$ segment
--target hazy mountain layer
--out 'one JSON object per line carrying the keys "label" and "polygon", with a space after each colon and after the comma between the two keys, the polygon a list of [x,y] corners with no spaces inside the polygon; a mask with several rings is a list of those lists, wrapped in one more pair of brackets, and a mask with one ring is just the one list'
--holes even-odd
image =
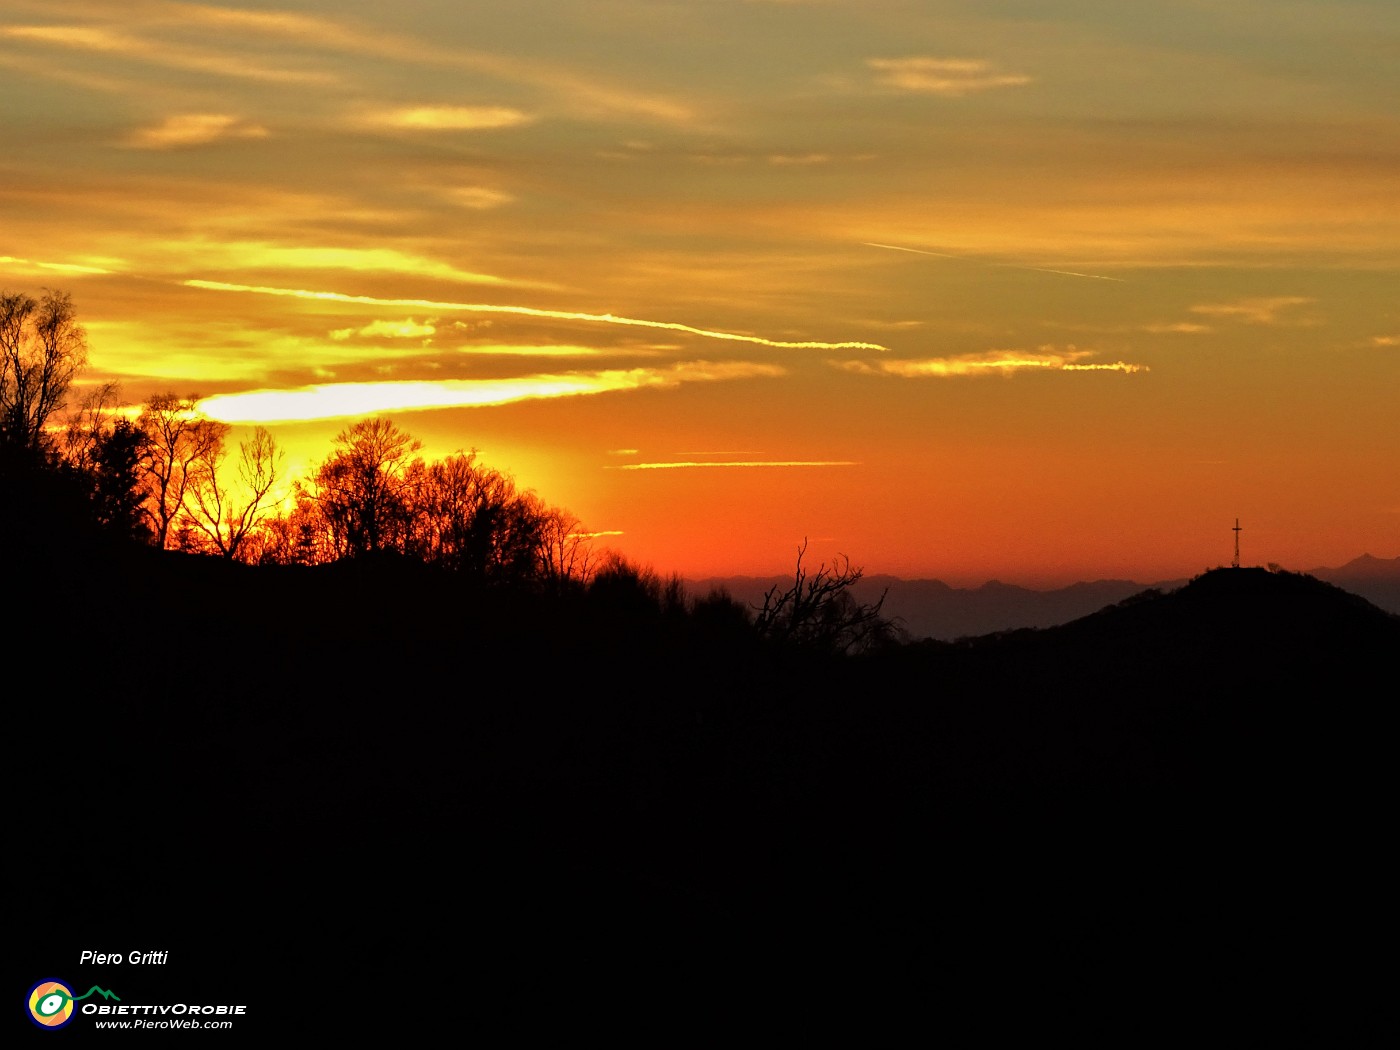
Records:
{"label": "hazy mountain layer", "polygon": [[[1144,583],[1125,580],[1084,581],[1053,590],[1036,590],[992,580],[976,588],[955,588],[935,579],[908,580],[887,575],[865,577],[851,591],[860,602],[875,602],[884,594],[883,614],[896,619],[912,638],[947,640],[1025,628],[1043,628],[1069,622],[1148,589],[1168,591],[1184,585],[1185,579]],[[1386,559],[1364,555],[1340,567],[1310,570],[1309,574],[1363,597],[1384,610],[1400,615],[1400,557]],[[760,608],[770,587],[791,587],[792,577],[739,577],[687,580],[687,586],[698,595],[719,588],[754,608]]]}

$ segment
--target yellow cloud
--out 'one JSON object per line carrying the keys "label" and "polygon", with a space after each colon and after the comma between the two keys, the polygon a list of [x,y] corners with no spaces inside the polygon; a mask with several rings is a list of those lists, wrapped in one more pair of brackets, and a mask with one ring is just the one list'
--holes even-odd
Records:
{"label": "yellow cloud", "polygon": [[1141,330],[1153,334],[1194,334],[1207,333],[1214,330],[1208,325],[1189,322],[1179,322],[1166,324],[1154,324],[1142,326]]}
{"label": "yellow cloud", "polygon": [[1023,85],[1031,81],[1030,76],[998,73],[991,64],[983,60],[939,58],[923,56],[912,56],[898,59],[869,59],[866,64],[877,72],[877,83],[904,91],[936,94],[954,97],[994,88]]}
{"label": "yellow cloud", "polygon": [[533,117],[515,108],[496,106],[438,106],[405,107],[373,111],[364,115],[361,122],[369,125],[414,130],[481,130],[516,126],[533,121]]}
{"label": "yellow cloud", "polygon": [[545,374],[515,378],[322,384],[287,390],[263,390],[213,396],[200,402],[200,409],[211,418],[230,423],[286,422],[336,418],[384,412],[491,406],[527,400],[586,395],[649,388],[673,388],[684,383],[781,376],[785,371],[775,366],[743,362],[707,363],[690,361],[665,369],[608,370],[589,373]]}
{"label": "yellow cloud", "polygon": [[462,187],[441,191],[441,195],[447,200],[462,207],[477,210],[488,210],[511,203],[516,199],[511,193],[484,187]]}
{"label": "yellow cloud", "polygon": [[106,274],[114,272],[108,269],[94,266],[71,263],[61,263],[38,261],[9,256],[0,256],[0,264],[24,272],[32,272],[36,270],[47,270],[77,274]]}
{"label": "yellow cloud", "polygon": [[269,134],[263,126],[244,121],[237,117],[225,114],[182,114],[166,118],[161,124],[132,132],[127,144],[137,148],[164,149],[205,144],[227,138],[263,138]]}
{"label": "yellow cloud", "polygon": [[1052,347],[1043,347],[1036,351],[994,350],[979,354],[969,354],[919,360],[881,361],[875,364],[862,361],[843,362],[840,366],[853,373],[893,375],[905,378],[954,377],[998,374],[1008,375],[1027,370],[1060,371],[1117,371],[1127,373],[1147,371],[1146,366],[1122,362],[1104,363],[1083,362],[1084,358],[1092,356],[1092,351],[1077,350],[1072,347],[1058,352]]}
{"label": "yellow cloud", "polygon": [[605,351],[598,348],[567,344],[549,345],[518,345],[485,344],[462,346],[460,352],[471,355],[526,357],[593,357],[606,355],[611,356],[655,356],[655,351],[641,348],[610,348]]}
{"label": "yellow cloud", "polygon": [[1300,323],[1289,318],[1286,322],[1279,315],[1290,308],[1315,302],[1313,298],[1292,296],[1247,298],[1226,303],[1191,306],[1191,312],[1209,316],[1216,316],[1239,320],[1246,323],[1268,325],[1282,323]]}
{"label": "yellow cloud", "polygon": [[117,54],[123,57],[164,67],[274,83],[325,84],[336,82],[337,77],[326,73],[271,67],[260,63],[247,54],[224,54],[206,50],[175,45],[168,41],[150,40],[134,34],[95,26],[37,25],[0,27],[0,37],[72,49]]}
{"label": "yellow cloud", "polygon": [[833,159],[832,154],[812,152],[801,154],[772,154],[768,156],[768,162],[776,166],[806,166],[830,163]]}
{"label": "yellow cloud", "polygon": [[635,91],[535,59],[523,60],[496,52],[463,50],[385,31],[382,26],[360,28],[350,22],[284,12],[254,12],[214,6],[175,3],[146,5],[142,12],[153,11],[152,25],[206,25],[227,34],[239,31],[275,36],[298,46],[407,63],[417,70],[426,65],[469,70],[551,92],[560,107],[585,117],[611,117],[619,114],[674,124],[691,123],[696,116],[691,107],[663,95]]}
{"label": "yellow cloud", "polygon": [[[505,278],[462,270],[443,262],[386,248],[312,247],[279,245],[263,242],[239,241],[214,242],[200,240],[171,242],[166,246],[172,255],[200,268],[255,269],[335,269],[376,273],[400,273],[467,283],[505,285],[515,283]],[[200,283],[187,281],[189,285],[200,287]],[[385,300],[384,305],[402,305]],[[243,290],[244,286],[227,286]]]}
{"label": "yellow cloud", "polygon": [[857,461],[803,461],[751,460],[749,461],[667,461],[608,466],[604,469],[627,470],[656,470],[706,468],[764,468],[825,467],[842,467],[859,465]]}
{"label": "yellow cloud", "polygon": [[403,321],[390,321],[376,320],[358,329],[348,328],[332,331],[328,333],[333,340],[342,341],[349,339],[353,335],[365,337],[416,338],[434,335],[437,328],[431,323],[418,324],[411,317]]}

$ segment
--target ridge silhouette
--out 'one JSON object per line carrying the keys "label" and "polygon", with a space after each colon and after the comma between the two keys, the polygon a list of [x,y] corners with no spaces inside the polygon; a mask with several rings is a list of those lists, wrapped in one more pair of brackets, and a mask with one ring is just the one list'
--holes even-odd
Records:
{"label": "ridge silhouette", "polygon": [[[476,995],[518,1005],[543,988],[563,997],[613,981],[669,993],[780,966],[786,974],[846,972],[854,959],[871,972],[995,965],[1014,944],[1019,966],[1084,964],[1107,953],[1149,968],[1197,959],[1206,939],[1270,973],[1339,946],[1322,912],[1365,919],[1382,805],[1381,702],[1400,638],[1400,619],[1312,577],[1247,569],[1211,571],[1172,593],[1147,592],[1061,627],[883,649],[854,659],[765,646],[725,599],[693,600],[656,578],[619,569],[596,589],[563,596],[473,588],[431,567],[390,556],[319,567],[255,567],[138,549],[87,564],[85,585],[135,607],[179,610],[162,624],[159,675],[140,659],[152,635],[145,617],[100,617],[85,636],[84,661],[102,675],[63,704],[60,746],[34,752],[25,782],[68,814],[99,792],[110,819],[75,817],[73,834],[24,860],[24,883],[52,888],[70,906],[57,925],[200,938],[210,892],[230,915],[225,944],[250,966],[273,950],[292,974],[310,981],[327,954],[360,952],[360,979],[388,978],[398,962],[454,967],[465,944]],[[62,663],[71,640],[37,628],[70,608],[66,593],[53,592],[19,636],[28,659]],[[138,863],[94,865],[91,858],[125,856],[134,827],[180,831],[145,837]]]}

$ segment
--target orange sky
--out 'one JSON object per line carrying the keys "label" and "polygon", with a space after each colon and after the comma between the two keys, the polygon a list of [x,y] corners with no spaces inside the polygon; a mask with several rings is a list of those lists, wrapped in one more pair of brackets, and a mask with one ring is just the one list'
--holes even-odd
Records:
{"label": "orange sky", "polygon": [[1087,577],[1173,578],[1230,560],[1234,518],[1243,522],[1244,560],[1302,569],[1400,553],[1400,104],[1400,12],[1392,2],[1097,3],[696,0],[689,2],[297,2],[219,6],[144,0],[0,0],[0,288],[70,290],[90,336],[89,382],[115,378],[131,404],[162,390],[202,394],[206,413],[239,425],[268,424],[303,470],[355,414],[389,414],[436,455],[471,447],[639,561],[689,575],[783,572],[805,536],[818,559],[843,552],[871,572],[1049,584]]}

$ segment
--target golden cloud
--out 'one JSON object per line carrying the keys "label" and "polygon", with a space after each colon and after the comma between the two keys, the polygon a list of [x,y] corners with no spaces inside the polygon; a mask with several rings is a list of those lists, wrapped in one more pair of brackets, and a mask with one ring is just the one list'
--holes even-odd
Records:
{"label": "golden cloud", "polygon": [[416,338],[434,335],[437,328],[431,323],[418,324],[411,317],[403,321],[392,321],[376,320],[358,329],[348,328],[335,330],[328,333],[333,340],[344,341],[355,335],[363,337]]}
{"label": "golden cloud", "polygon": [[627,470],[660,470],[706,468],[802,468],[825,467],[845,467],[859,465],[857,461],[744,460],[746,461],[664,461],[608,466],[604,469]]}
{"label": "golden cloud", "polygon": [[95,266],[72,263],[63,263],[40,261],[8,256],[0,256],[0,265],[23,272],[30,272],[46,270],[76,274],[107,274],[113,272],[109,269]]}
{"label": "golden cloud", "polygon": [[441,191],[442,197],[454,204],[474,210],[488,210],[511,203],[516,199],[512,194],[499,190],[483,187],[461,187]]}
{"label": "golden cloud", "polygon": [[500,106],[462,106],[430,105],[370,111],[359,121],[367,125],[414,130],[445,131],[494,129],[516,126],[530,122],[535,118],[517,109]]}
{"label": "golden cloud", "polygon": [[182,114],[169,117],[158,125],[133,131],[126,144],[135,148],[164,149],[201,145],[229,138],[246,139],[267,137],[269,133],[265,127],[244,121],[237,117],[225,114]]}
{"label": "golden cloud", "polygon": [[866,64],[878,73],[877,83],[904,91],[936,94],[953,97],[1000,87],[1018,86],[1031,82],[1030,76],[998,73],[991,64],[983,60],[911,56],[892,59],[869,59]]}
{"label": "golden cloud", "polygon": [[[506,285],[515,283],[507,278],[461,270],[449,264],[392,249],[319,246],[294,246],[246,241],[217,242],[198,240],[171,242],[166,246],[170,252],[193,266],[235,269],[336,269],[380,274],[397,273],[476,284]],[[187,285],[201,287],[201,282],[187,281]],[[385,300],[384,305],[402,305]],[[242,290],[244,286],[228,286]],[[307,294],[313,299],[321,296]]]}
{"label": "golden cloud", "polygon": [[278,83],[323,84],[334,83],[338,78],[332,74],[267,66],[244,54],[229,54],[177,45],[167,41],[147,39],[138,35],[95,26],[35,25],[0,27],[0,37],[72,49],[110,53],[164,67],[250,80]]}
{"label": "golden cloud", "polygon": [[856,373],[890,375],[906,378],[951,377],[986,375],[1008,375],[1027,370],[1058,371],[1113,371],[1132,373],[1148,370],[1146,366],[1122,362],[1103,363],[1085,362],[1084,358],[1093,356],[1093,352],[1070,348],[1059,352],[1052,347],[1042,347],[1035,351],[1025,351],[1010,349],[919,360],[881,361],[873,364],[863,361],[842,362],[837,366]]}
{"label": "golden cloud", "polygon": [[514,378],[319,384],[294,389],[253,391],[212,396],[200,402],[200,409],[211,418],[230,423],[268,423],[340,418],[385,412],[492,406],[522,401],[652,388],[673,388],[684,383],[782,376],[786,371],[776,366],[744,362],[688,362],[665,369],[606,370],[588,373],[544,374]]}
{"label": "golden cloud", "polygon": [[1227,303],[1198,305],[1190,308],[1193,313],[1239,320],[1245,323],[1267,325],[1286,323],[1306,323],[1291,318],[1281,319],[1280,314],[1294,307],[1315,302],[1314,298],[1293,296],[1246,298]]}

